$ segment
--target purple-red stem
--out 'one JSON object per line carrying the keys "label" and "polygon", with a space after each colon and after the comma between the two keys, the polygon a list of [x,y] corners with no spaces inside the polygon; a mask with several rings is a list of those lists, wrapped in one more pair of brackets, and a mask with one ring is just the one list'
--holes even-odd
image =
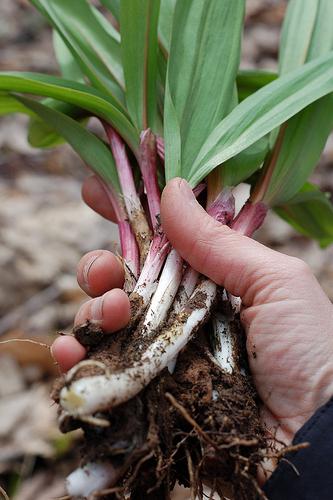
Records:
{"label": "purple-red stem", "polygon": [[161,195],[158,183],[157,170],[157,159],[156,140],[154,135],[149,128],[141,133],[140,140],[140,168],[144,184],[147,197],[152,226],[155,233],[159,227],[160,203]]}
{"label": "purple-red stem", "polygon": [[124,197],[127,210],[130,211],[140,206],[139,198],[134,181],[132,169],[127,155],[125,145],[123,141],[116,131],[108,124],[104,122],[104,127],[109,140],[111,149],[113,154],[118,174],[121,187]]}
{"label": "purple-red stem", "polygon": [[137,279],[139,274],[139,255],[138,246],[134,234],[128,221],[127,220],[123,220],[118,222],[119,235],[120,240],[120,244],[123,258],[130,269],[135,278]]}
{"label": "purple-red stem", "polygon": [[224,188],[219,194],[213,202],[208,205],[207,210],[208,214],[210,215],[219,222],[223,224],[229,225],[232,220],[233,220],[235,211],[235,200],[230,188]]}
{"label": "purple-red stem", "polygon": [[251,201],[247,201],[239,213],[232,223],[230,227],[241,234],[251,237],[256,230],[262,225],[268,211],[268,207],[262,202],[252,203]]}
{"label": "purple-red stem", "polygon": [[115,214],[118,227],[122,257],[133,274],[137,279],[139,272],[139,251],[135,236],[127,219],[127,215],[120,199],[112,187],[100,179],[99,180],[106,194]]}
{"label": "purple-red stem", "polygon": [[147,304],[155,289],[160,272],[171,247],[164,232],[157,232],[154,236],[146,259],[138,280],[134,291],[143,297],[145,303]]}

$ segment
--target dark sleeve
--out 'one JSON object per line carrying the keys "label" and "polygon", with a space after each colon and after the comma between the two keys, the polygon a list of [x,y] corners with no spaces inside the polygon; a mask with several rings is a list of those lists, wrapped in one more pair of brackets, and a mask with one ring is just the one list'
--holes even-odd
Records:
{"label": "dark sleeve", "polygon": [[323,406],[313,415],[297,433],[293,441],[293,445],[305,442],[309,442],[311,446],[288,454],[284,457],[288,460],[282,460],[270,478],[265,484],[264,491],[269,500],[333,500],[333,398]]}

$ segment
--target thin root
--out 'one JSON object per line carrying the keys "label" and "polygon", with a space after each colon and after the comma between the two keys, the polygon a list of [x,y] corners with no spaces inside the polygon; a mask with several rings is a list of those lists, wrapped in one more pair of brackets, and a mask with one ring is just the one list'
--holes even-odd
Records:
{"label": "thin root", "polygon": [[[14,339],[10,339],[2,341],[0,341],[0,344],[4,344],[16,342],[22,342],[34,344],[40,346],[49,350],[51,349],[50,345],[37,341],[31,339],[27,339],[15,338]],[[2,494],[1,490],[0,491]]]}
{"label": "thin root", "polygon": [[80,421],[99,427],[104,427],[102,428],[110,427],[111,424],[110,423],[108,420],[92,416],[80,416],[79,419]]}
{"label": "thin root", "polygon": [[186,448],[186,455],[188,471],[190,480],[191,488],[190,492],[191,496],[191,500],[195,500],[196,496],[197,496],[196,492],[197,488],[194,486],[196,485],[194,468],[192,458],[190,453],[187,447]]}
{"label": "thin root", "polygon": [[199,435],[215,449],[219,449],[220,447],[212,440],[209,437],[203,430],[195,420],[191,417],[187,411],[171,394],[167,392],[165,396],[175,408],[184,418],[196,431]]}
{"label": "thin root", "polygon": [[283,457],[282,459],[281,457],[281,461],[285,461],[293,470],[298,477],[300,476],[300,474],[298,470],[294,464],[287,459]]}
{"label": "thin root", "polygon": [[1,494],[4,498],[4,500],[10,500],[9,497],[4,489],[0,486],[0,492]]}
{"label": "thin root", "polygon": [[99,368],[103,370],[105,374],[108,374],[108,367],[103,363],[99,361],[95,360],[90,360],[89,359],[81,361],[73,367],[67,372],[65,380],[66,380],[66,383],[70,383],[73,379],[75,375],[79,372],[80,369],[89,366],[94,366]]}
{"label": "thin root", "polygon": [[306,442],[295,445],[288,446],[273,454],[271,454],[267,455],[267,458],[284,458],[284,456],[288,453],[299,451],[299,450],[307,448],[310,446],[310,442]]}

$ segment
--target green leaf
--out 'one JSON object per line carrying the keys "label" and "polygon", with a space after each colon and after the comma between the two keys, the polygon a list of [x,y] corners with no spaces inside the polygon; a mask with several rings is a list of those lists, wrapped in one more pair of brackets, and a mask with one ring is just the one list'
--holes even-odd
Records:
{"label": "green leaf", "polygon": [[332,50],[333,46],[333,35],[332,24],[333,8],[333,4],[331,0],[320,0],[317,12],[317,17],[315,25],[313,30],[311,43],[308,54],[307,61],[311,60],[324,54]]}
{"label": "green leaf", "polygon": [[17,101],[18,100],[14,97],[4,92],[0,92],[0,116],[3,116],[8,114],[17,113],[23,113],[31,116],[35,116],[35,114],[30,109],[25,107],[22,103]]}
{"label": "green leaf", "polygon": [[180,129],[176,111],[173,105],[170,94],[169,84],[167,79],[165,93],[165,105],[168,110],[168,118],[164,124],[164,131],[165,153],[165,165],[173,165],[173,177],[181,176],[181,142]]}
{"label": "green leaf", "polygon": [[[302,187],[315,167],[324,148],[328,136],[333,127],[333,98],[330,94],[316,102],[291,119],[287,124],[282,144],[264,200],[271,206],[287,202]],[[333,17],[333,2],[329,0],[293,0],[289,4],[285,21],[283,28],[282,43],[280,54],[280,72],[285,73],[301,65],[310,60],[323,55],[333,49],[333,32],[331,24]]]}
{"label": "green leaf", "polygon": [[234,157],[225,162],[220,168],[221,184],[223,186],[235,186],[240,183],[245,181],[255,172],[260,168],[269,149],[269,140],[267,136],[265,136],[255,143]]}
{"label": "green leaf", "polygon": [[284,74],[302,65],[306,62],[312,34],[316,19],[317,12],[320,0],[291,0],[288,4],[287,10],[282,29],[281,36],[279,63],[279,73]]}
{"label": "green leaf", "polygon": [[[184,0],[177,3],[175,9],[167,77],[170,90],[170,98],[166,102],[164,116],[165,125],[169,120],[174,108],[178,118],[181,137],[181,175],[186,177],[191,168],[193,162],[205,140],[209,134],[219,122],[229,111],[233,95],[236,75],[239,64],[241,34],[243,25],[244,7],[244,0],[212,0],[208,1],[196,0]],[[175,177],[175,166],[167,161],[165,166],[167,179]],[[167,144],[167,148],[171,149],[173,144]]]}
{"label": "green leaf", "polygon": [[116,20],[117,21],[119,22],[120,16],[120,0],[100,0],[101,4],[107,8],[111,13]]}
{"label": "green leaf", "polygon": [[250,146],[313,102],[333,91],[333,53],[317,59],[263,87],[243,101],[225,118],[219,124],[210,135],[203,146],[191,169],[182,173],[189,181],[194,186],[213,170],[216,166],[226,161]]}
{"label": "green leaf", "polygon": [[84,83],[84,76],[82,72],[73,55],[57,31],[53,30],[53,44],[56,57],[61,70],[62,75],[64,78]]}
{"label": "green leaf", "polygon": [[281,37],[281,43],[279,61],[279,73],[283,74],[300,66],[307,62],[332,50],[333,44],[332,15],[333,17],[333,4],[331,0],[291,0],[288,5],[285,19],[283,25]]}
{"label": "green leaf", "polygon": [[156,132],[157,114],[157,67],[158,45],[157,32],[160,0],[121,0],[120,7],[120,22],[122,57],[126,87],[126,101],[130,116],[139,130],[150,128]]}
{"label": "green leaf", "polygon": [[83,72],[95,87],[114,96],[122,102],[123,94],[122,88],[124,84],[120,52],[119,35],[97,10],[90,6],[86,0],[76,0],[75,2],[66,0],[30,0],[36,7],[48,20],[57,31],[72,54]]}
{"label": "green leaf", "polygon": [[87,110],[94,116],[100,117],[111,123],[132,149],[137,153],[139,139],[138,133],[121,110],[116,107],[117,102],[113,101],[110,95],[105,95],[101,92],[93,88],[74,82],[56,77],[41,74],[33,73],[0,72],[0,90],[25,93],[42,96],[49,97],[69,103],[81,108]]}
{"label": "green leaf", "polygon": [[161,0],[160,7],[160,11],[158,28],[159,38],[161,44],[163,48],[164,53],[167,54],[169,53],[170,49],[171,34],[172,30],[173,17],[176,4],[176,0]]}
{"label": "green leaf", "polygon": [[49,148],[57,146],[62,144],[65,142],[64,138],[57,133],[54,129],[40,119],[38,118],[32,118],[29,125],[28,136],[28,140],[31,146],[37,148]]}
{"label": "green leaf", "polygon": [[326,143],[328,137],[333,127],[333,95],[331,94],[308,106],[302,113],[298,114],[290,120],[287,123],[282,145],[264,200],[270,206],[279,205],[286,202],[296,194],[307,179],[318,162]]}
{"label": "green leaf", "polygon": [[[36,148],[47,148],[56,146],[61,144],[64,142],[64,138],[60,135],[50,126],[38,117],[34,116],[30,120],[28,132],[28,140],[31,145]],[[78,120],[82,123],[88,120],[87,119],[88,115],[86,111],[67,103],[48,98],[47,98],[40,102],[46,106],[67,115],[76,120]]]}
{"label": "green leaf", "polygon": [[302,234],[318,241],[321,247],[325,247],[333,243],[333,206],[328,197],[315,186],[310,184],[306,184],[301,191],[284,205],[275,208],[276,213]]}
{"label": "green leaf", "polygon": [[33,147],[47,147],[59,145],[65,140],[44,122],[37,117],[33,111],[25,106],[14,97],[10,95],[0,92],[0,116],[15,113],[23,113],[31,117],[29,127],[29,131],[28,140]]}
{"label": "green leaf", "polygon": [[66,140],[86,163],[99,175],[107,182],[110,182],[117,191],[120,192],[119,182],[117,173],[112,154],[105,144],[93,134],[88,131],[73,119],[60,112],[50,108],[35,100],[16,95],[17,100],[36,114],[59,134],[65,138]]}
{"label": "green leaf", "polygon": [[250,95],[269,83],[275,80],[279,76],[275,73],[262,70],[240,70],[237,75],[237,80],[236,78],[239,101],[243,100]]}

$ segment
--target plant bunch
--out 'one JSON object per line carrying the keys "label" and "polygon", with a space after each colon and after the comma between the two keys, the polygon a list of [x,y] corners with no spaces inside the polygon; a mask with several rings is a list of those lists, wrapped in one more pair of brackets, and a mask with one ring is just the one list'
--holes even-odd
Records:
{"label": "plant bunch", "polygon": [[[327,196],[307,180],[319,159],[333,125],[333,34],[330,24],[333,14],[332,0],[290,0],[282,29],[278,74],[239,70],[245,0],[101,0],[102,10],[83,0],[30,0],[53,27],[55,51],[63,77],[30,73],[0,72],[0,114],[20,112],[30,115],[29,140],[34,147],[50,147],[67,141],[98,176],[116,215],[126,276],[125,286],[132,303],[132,321],[127,330],[91,348],[89,358],[70,370],[58,395],[63,429],[74,421],[85,427],[88,435],[92,428],[108,433],[113,416],[153,386],[166,368],[172,373],[181,361],[180,354],[210,316],[214,305],[221,297],[217,285],[190,268],[168,242],[159,219],[161,191],[166,181],[177,176],[186,179],[207,211],[219,221],[248,236],[260,227],[271,208],[303,234],[316,239],[322,247],[333,241],[333,209]],[[88,496],[91,492],[115,485],[139,459],[127,450],[121,464],[115,452],[100,461],[91,461],[73,473],[68,480],[69,495]],[[240,300],[224,293],[222,300],[231,302],[232,312],[212,314],[208,356],[214,367],[229,376],[240,373],[242,366],[235,349],[232,328]],[[251,185],[250,197],[235,218],[232,189],[243,181]],[[90,116],[99,117],[106,136],[97,138],[86,126]],[[120,359],[113,345],[117,342],[124,348]],[[76,335],[83,340],[82,330]]]}

